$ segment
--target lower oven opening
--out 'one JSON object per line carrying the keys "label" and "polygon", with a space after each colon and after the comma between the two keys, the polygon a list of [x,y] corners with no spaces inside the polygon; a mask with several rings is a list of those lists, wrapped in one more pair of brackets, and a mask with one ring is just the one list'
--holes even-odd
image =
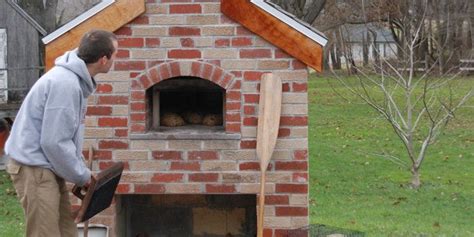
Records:
{"label": "lower oven opening", "polygon": [[118,237],[133,236],[131,237],[144,236],[170,237],[175,236],[216,237],[239,237],[256,236],[256,195],[179,195],[120,195],[117,207],[117,217]]}
{"label": "lower oven opening", "polygon": [[150,101],[151,113],[150,113],[152,129],[156,131],[178,130],[224,130],[225,98],[225,90],[216,84],[210,81],[195,77],[177,77],[160,82],[148,90],[148,97]]}

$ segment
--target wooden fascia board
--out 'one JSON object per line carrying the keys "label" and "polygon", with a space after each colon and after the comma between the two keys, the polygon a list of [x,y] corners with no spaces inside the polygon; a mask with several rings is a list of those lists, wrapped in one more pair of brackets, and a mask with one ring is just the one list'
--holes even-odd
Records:
{"label": "wooden fascia board", "polygon": [[312,68],[320,72],[322,71],[323,48],[319,44],[281,21],[275,17],[267,13],[251,3],[249,0],[221,0],[221,11],[228,17],[241,24],[246,28],[283,50],[290,55],[298,59]]}
{"label": "wooden fascia board", "polygon": [[111,31],[115,31],[145,12],[145,0],[116,0],[116,2],[90,18],[86,20],[54,40],[45,46],[45,60],[46,70],[49,70],[54,64],[54,60],[65,52],[65,51],[73,49],[77,47],[83,34],[92,29],[101,29]]}

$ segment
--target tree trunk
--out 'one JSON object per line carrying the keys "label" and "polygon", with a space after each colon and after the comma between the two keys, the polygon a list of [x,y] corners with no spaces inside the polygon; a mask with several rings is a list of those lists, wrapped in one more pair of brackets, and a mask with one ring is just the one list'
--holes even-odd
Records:
{"label": "tree trunk", "polygon": [[367,34],[362,37],[363,55],[363,65],[364,67],[368,65],[369,61],[369,47],[370,37],[368,31]]}
{"label": "tree trunk", "polygon": [[413,164],[411,169],[412,177],[411,184],[412,188],[417,189],[421,186],[420,176],[419,172],[419,168],[416,167],[416,164]]}

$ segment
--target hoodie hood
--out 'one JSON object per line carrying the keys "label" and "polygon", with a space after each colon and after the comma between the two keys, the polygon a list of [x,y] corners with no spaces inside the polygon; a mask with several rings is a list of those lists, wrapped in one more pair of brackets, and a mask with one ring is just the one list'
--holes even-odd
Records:
{"label": "hoodie hood", "polygon": [[96,84],[95,80],[91,77],[86,65],[84,61],[77,56],[77,49],[71,51],[67,51],[66,53],[59,57],[55,60],[55,65],[65,68],[75,73],[81,80],[80,84],[83,91],[85,97],[87,97],[94,92],[96,88]]}

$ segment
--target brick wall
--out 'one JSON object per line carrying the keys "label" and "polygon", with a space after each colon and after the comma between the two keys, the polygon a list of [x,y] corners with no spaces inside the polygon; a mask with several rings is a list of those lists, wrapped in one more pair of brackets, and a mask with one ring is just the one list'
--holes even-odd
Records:
{"label": "brick wall", "polygon": [[[308,145],[307,70],[303,64],[221,14],[219,0],[148,0],[146,6],[146,13],[115,32],[119,38],[119,54],[111,72],[97,77],[98,91],[89,99],[85,148],[91,145],[96,149],[95,169],[104,169],[116,160],[125,162],[126,168],[118,189],[118,194],[249,194],[257,194],[259,190],[259,164],[255,153],[259,90],[259,81],[263,73],[271,72],[283,80],[283,97],[282,114],[279,135],[274,154],[267,173],[265,219],[266,236],[281,236],[282,230],[293,229],[308,225]],[[212,81],[226,89],[226,118],[225,129],[227,133],[240,134],[241,139],[221,140],[138,140],[134,134],[147,134],[145,91],[156,83],[175,76],[195,76]],[[91,221],[109,225],[114,233],[114,206]]]}

